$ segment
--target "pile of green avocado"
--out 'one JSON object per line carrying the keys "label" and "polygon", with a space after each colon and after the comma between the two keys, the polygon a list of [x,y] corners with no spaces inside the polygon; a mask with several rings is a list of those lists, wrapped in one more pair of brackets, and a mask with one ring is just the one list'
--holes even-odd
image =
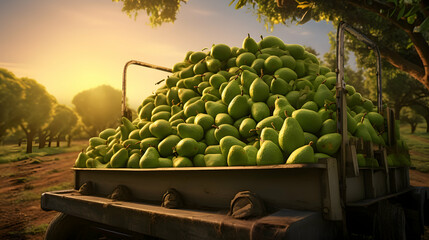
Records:
{"label": "pile of green avocado", "polygon": [[[78,156],[74,167],[83,168],[133,168],[241,166],[309,163],[317,163],[319,158],[336,157],[342,139],[336,128],[336,74],[326,67],[320,66],[317,58],[298,44],[286,44],[280,39],[274,36],[268,36],[257,42],[249,36],[244,40],[241,48],[219,44],[213,45],[210,51],[188,52],[183,62],[173,65],[173,74],[166,79],[164,85],[158,89],[154,95],[147,97],[137,109],[138,117],[132,121],[123,116],[121,125],[116,129],[109,128],[101,132],[98,137],[89,138],[89,147]],[[386,138],[384,117],[379,114],[371,101],[362,97],[352,86],[347,85],[347,128],[349,138],[355,137],[385,146]],[[405,155],[396,153],[390,155],[389,164],[393,166],[409,164],[409,159],[403,159]],[[376,166],[373,160],[358,154],[359,166]],[[400,146],[405,149],[407,145],[397,137]]]}

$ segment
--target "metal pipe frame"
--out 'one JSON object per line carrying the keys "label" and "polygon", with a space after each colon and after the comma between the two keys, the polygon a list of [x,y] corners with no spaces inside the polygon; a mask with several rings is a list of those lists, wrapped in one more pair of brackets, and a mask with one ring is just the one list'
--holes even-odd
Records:
{"label": "metal pipe frame", "polygon": [[[342,204],[345,206],[347,196],[346,153],[346,149],[348,144],[347,119],[346,91],[345,87],[346,85],[344,79],[344,35],[346,30],[348,32],[364,43],[375,52],[377,62],[376,66],[377,72],[377,105],[379,114],[383,112],[382,103],[381,61],[380,52],[376,44],[371,40],[348,24],[342,21],[338,26],[336,40],[337,44],[336,48],[337,64],[336,70],[337,76],[336,90],[337,108],[337,132],[342,135],[342,140],[340,152],[339,174],[340,180],[340,191]],[[346,217],[345,209],[343,209],[343,230],[345,235],[347,230],[345,221]]]}
{"label": "metal pipe frame", "polygon": [[121,110],[122,112],[122,116],[126,116],[126,78],[128,66],[133,65],[138,65],[140,66],[158,70],[167,72],[172,73],[172,69],[143,62],[136,60],[129,60],[125,65],[123,70],[122,89],[122,106]]}

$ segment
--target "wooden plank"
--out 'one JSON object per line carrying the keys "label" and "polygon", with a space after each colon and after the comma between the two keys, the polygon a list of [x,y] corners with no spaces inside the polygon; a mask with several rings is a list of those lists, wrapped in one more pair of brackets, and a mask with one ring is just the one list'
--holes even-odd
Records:
{"label": "wooden plank", "polygon": [[357,160],[356,151],[356,145],[352,143],[348,142],[350,143],[347,145],[346,159],[347,161],[346,165],[347,169],[346,175],[347,173],[347,177],[352,177],[359,176],[359,168]]}
{"label": "wooden plank", "polygon": [[327,169],[323,174],[324,181],[321,182],[322,186],[321,187],[325,193],[323,196],[323,210],[324,218],[328,220],[333,220],[335,221],[344,219],[343,218],[342,208],[341,205],[340,190],[338,172],[337,160],[333,158],[328,158],[330,159],[326,159]]}

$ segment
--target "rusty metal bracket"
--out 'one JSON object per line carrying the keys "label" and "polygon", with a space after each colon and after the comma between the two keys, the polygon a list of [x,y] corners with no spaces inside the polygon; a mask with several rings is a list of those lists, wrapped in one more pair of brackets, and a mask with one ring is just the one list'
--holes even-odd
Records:
{"label": "rusty metal bracket", "polygon": [[122,116],[123,116],[127,117],[126,110],[126,77],[127,69],[129,65],[138,65],[140,66],[158,70],[172,73],[172,69],[160,66],[135,60],[129,60],[125,65],[123,70],[122,89]]}

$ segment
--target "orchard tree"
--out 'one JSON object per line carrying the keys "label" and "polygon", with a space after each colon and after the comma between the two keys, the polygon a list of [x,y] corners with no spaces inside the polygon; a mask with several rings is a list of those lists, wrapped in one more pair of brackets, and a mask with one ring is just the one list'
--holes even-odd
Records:
{"label": "orchard tree", "polygon": [[70,133],[75,126],[77,122],[78,119],[76,114],[73,110],[68,107],[64,105],[57,104],[54,108],[54,112],[53,117],[47,129],[48,129],[49,133],[49,148],[51,145],[51,143],[54,138],[58,139],[57,140],[57,147],[61,146],[60,145],[60,140],[62,136],[65,136]]}
{"label": "orchard tree", "polygon": [[402,109],[400,115],[400,120],[409,124],[410,124],[411,129],[411,134],[415,133],[415,131],[417,127],[418,124],[423,122],[423,120],[422,116],[412,109],[408,107],[406,107]]}
{"label": "orchard tree", "polygon": [[55,98],[46,91],[45,87],[40,84],[36,81],[32,79],[28,78],[22,78],[19,80],[24,86],[24,93],[25,95],[21,105],[22,113],[22,121],[20,125],[23,131],[25,132],[27,140],[27,153],[32,153],[32,143],[34,138],[38,132],[42,129],[46,127],[50,120],[52,116],[52,108],[56,101]]}
{"label": "orchard tree", "polygon": [[[390,64],[409,74],[429,89],[429,2],[422,0],[392,0],[366,1],[344,0],[278,0],[274,1],[258,0],[232,0],[230,5],[236,2],[235,8],[239,9],[246,6],[253,9],[260,20],[264,21],[267,27],[277,24],[286,24],[294,22],[304,24],[311,20],[319,21],[323,20],[330,21],[337,25],[342,21],[347,22],[368,36],[379,46],[381,54]],[[138,11],[145,11],[149,16],[153,26],[159,25],[163,22],[174,22],[181,4],[187,3],[183,0],[142,1],[128,0],[113,0],[123,2],[123,11],[130,15],[137,16]],[[351,39],[354,44],[349,48],[354,51],[356,56],[363,61],[369,53],[363,45],[355,39]]]}
{"label": "orchard tree", "polygon": [[75,110],[79,115],[84,125],[84,129],[91,137],[96,136],[103,130],[110,127],[117,127],[121,116],[121,98],[122,94],[121,91],[107,85],[103,85],[98,87],[83,91],[79,93],[73,98],[72,102],[75,106]]}
{"label": "orchard tree", "polygon": [[422,98],[415,101],[411,108],[417,112],[425,119],[426,123],[426,133],[429,133],[429,93],[428,96],[426,98]]}
{"label": "orchard tree", "polygon": [[123,6],[122,11],[131,17],[137,17],[139,11],[145,11],[149,18],[152,25],[155,26],[161,25],[164,22],[174,22],[176,19],[176,15],[180,7],[181,3],[186,3],[188,0],[157,0],[159,1],[143,0],[139,1],[133,0],[112,0],[115,2],[123,2]]}
{"label": "orchard tree", "polygon": [[21,108],[24,97],[24,87],[22,83],[18,81],[14,74],[5,69],[0,69],[0,127],[0,139],[4,137],[7,133],[7,130],[18,127],[22,119],[23,115]]}

